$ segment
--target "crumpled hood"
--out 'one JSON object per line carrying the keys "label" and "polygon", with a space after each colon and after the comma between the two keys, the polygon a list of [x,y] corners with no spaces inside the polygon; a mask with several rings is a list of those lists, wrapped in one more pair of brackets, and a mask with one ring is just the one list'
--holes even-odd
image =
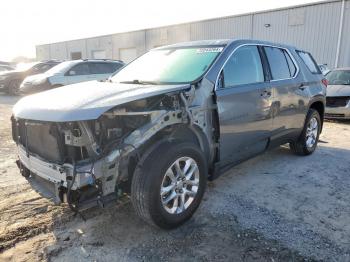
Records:
{"label": "crumpled hood", "polygon": [[331,97],[338,96],[350,96],[350,85],[328,85],[327,90],[327,96]]}
{"label": "crumpled hood", "polygon": [[13,109],[13,113],[16,118],[35,120],[41,121],[60,122],[88,120],[96,119],[103,113],[116,106],[136,100],[166,93],[188,89],[190,85],[149,85],[125,84],[106,82],[90,81],[58,88],[32,95],[23,98],[16,103]]}

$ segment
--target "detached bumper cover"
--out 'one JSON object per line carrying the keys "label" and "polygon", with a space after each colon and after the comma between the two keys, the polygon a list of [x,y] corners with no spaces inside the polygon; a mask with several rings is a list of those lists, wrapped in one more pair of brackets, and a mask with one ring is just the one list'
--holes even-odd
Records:
{"label": "detached bumper cover", "polygon": [[[48,162],[40,158],[27,153],[26,149],[21,145],[17,145],[20,165],[23,165],[30,170],[32,175],[28,180],[32,185],[31,181],[32,177],[36,181],[34,188],[46,197],[45,193],[50,189],[52,195],[56,202],[60,202],[59,188],[67,188],[67,177],[72,177],[73,173],[73,166],[69,164],[60,165]],[[94,183],[91,172],[93,172],[96,179],[103,179],[103,175],[109,176],[114,175],[115,179],[108,181],[103,180],[103,187],[104,193],[108,194],[114,191],[115,187],[115,181],[117,174],[118,164],[113,166],[113,168],[107,168],[113,163],[118,163],[117,159],[119,156],[119,152],[114,152],[103,159],[96,161],[93,165],[93,170],[91,162],[76,167],[77,174],[73,185],[72,186],[72,190],[74,190],[90,185]]]}

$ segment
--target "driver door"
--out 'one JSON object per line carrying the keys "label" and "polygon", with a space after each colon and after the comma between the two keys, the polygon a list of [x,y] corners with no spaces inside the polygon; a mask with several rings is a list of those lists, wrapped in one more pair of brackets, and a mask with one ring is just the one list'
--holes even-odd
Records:
{"label": "driver door", "polygon": [[272,94],[270,85],[265,76],[264,69],[259,48],[254,45],[246,45],[238,48],[227,60],[220,74],[216,90],[220,129],[220,156],[221,164],[227,164],[245,159],[264,151],[267,146],[272,129],[271,107],[272,103]]}

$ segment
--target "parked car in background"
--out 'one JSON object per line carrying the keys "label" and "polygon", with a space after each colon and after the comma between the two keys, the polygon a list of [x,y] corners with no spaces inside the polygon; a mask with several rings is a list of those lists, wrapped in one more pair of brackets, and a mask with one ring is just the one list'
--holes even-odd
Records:
{"label": "parked car in background", "polygon": [[0,91],[4,91],[10,94],[14,95],[18,95],[20,86],[23,80],[28,76],[42,73],[46,71],[60,63],[60,61],[54,60],[49,61],[35,62],[31,63],[21,64],[17,66],[15,70],[7,71],[0,73]]}
{"label": "parked car in background", "polygon": [[54,67],[46,72],[42,74],[34,75],[26,78],[23,82],[20,88],[20,92],[23,94],[30,94],[58,87],[77,83],[86,81],[99,80],[105,80],[109,78],[112,74],[124,66],[124,62],[117,60],[75,60],[71,61],[66,61]]}
{"label": "parked car in background", "polygon": [[8,65],[1,65],[0,63],[0,74],[2,72],[14,70],[14,68]]}
{"label": "parked car in background", "polygon": [[106,82],[87,82],[59,88],[22,98],[14,107],[12,121],[13,137],[17,145],[19,158],[18,165],[23,175],[32,181],[38,181],[37,190],[44,184],[50,184],[53,198],[58,202],[67,201],[74,213],[91,205],[100,205],[125,193],[129,193],[137,214],[148,223],[167,229],[179,226],[191,217],[201,202],[206,187],[207,179],[215,179],[227,168],[276,146],[289,142],[292,151],[300,155],[309,155],[315,151],[322,128],[325,104],[326,82],[310,53],[284,45],[251,40],[210,40],[175,44],[155,49],[150,51],[128,64]]}
{"label": "parked car in background", "polygon": [[333,70],[326,75],[327,79],[329,83],[327,90],[327,96],[326,111],[325,118],[342,119],[350,119],[350,68],[339,68]]}
{"label": "parked car in background", "polygon": [[322,64],[318,65],[323,75],[327,75],[330,71],[330,69],[329,69],[327,64]]}

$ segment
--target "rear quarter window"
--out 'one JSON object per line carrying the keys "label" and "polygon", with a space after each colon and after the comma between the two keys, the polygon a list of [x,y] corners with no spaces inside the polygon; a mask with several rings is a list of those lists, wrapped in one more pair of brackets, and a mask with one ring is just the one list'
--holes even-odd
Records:
{"label": "rear quarter window", "polygon": [[306,66],[307,66],[311,73],[316,74],[321,74],[321,72],[314,59],[310,53],[302,51],[298,51],[298,50],[296,51],[299,56]]}

